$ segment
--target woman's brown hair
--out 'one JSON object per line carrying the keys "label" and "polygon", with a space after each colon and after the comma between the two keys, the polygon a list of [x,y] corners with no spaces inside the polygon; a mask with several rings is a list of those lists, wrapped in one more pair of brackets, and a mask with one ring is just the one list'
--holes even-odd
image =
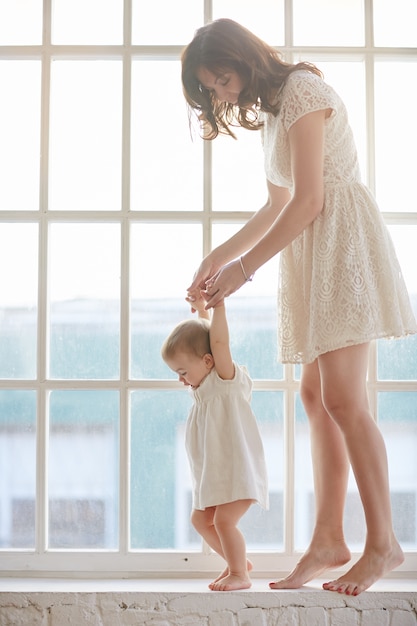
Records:
{"label": "woman's brown hair", "polygon": [[[321,76],[321,72],[312,64],[305,62],[290,64],[283,61],[279,52],[257,37],[250,31],[233,20],[223,18],[212,22],[198,29],[192,41],[183,51],[181,59],[182,65],[182,79],[183,91],[191,113],[196,113],[201,125],[203,139],[213,140],[219,133],[234,136],[231,126],[241,126],[250,130],[258,130],[262,124],[258,122],[257,109],[277,115],[279,111],[278,92],[284,84],[289,74],[296,70],[303,69]],[[203,67],[218,76],[232,70],[238,74],[244,86],[236,105],[218,101],[212,93],[201,85],[197,77],[198,70]]]}

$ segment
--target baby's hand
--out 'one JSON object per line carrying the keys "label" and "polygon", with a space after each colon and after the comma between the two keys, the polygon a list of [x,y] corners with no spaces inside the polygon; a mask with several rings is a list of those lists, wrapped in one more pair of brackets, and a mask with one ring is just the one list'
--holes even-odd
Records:
{"label": "baby's hand", "polygon": [[188,292],[187,297],[185,298],[187,302],[191,305],[191,309],[192,313],[197,312],[200,314],[205,312],[205,301],[202,294],[200,290],[193,290],[192,292]]}

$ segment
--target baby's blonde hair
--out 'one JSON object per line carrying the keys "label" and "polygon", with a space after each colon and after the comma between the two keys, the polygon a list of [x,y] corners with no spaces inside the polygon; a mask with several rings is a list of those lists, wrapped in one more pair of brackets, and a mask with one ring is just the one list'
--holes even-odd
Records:
{"label": "baby's blonde hair", "polygon": [[161,349],[161,353],[162,357],[165,361],[173,357],[180,352],[184,352],[198,357],[202,357],[207,353],[211,354],[209,334],[210,324],[208,320],[199,318],[200,319],[191,319],[180,322],[173,330],[164,342]]}

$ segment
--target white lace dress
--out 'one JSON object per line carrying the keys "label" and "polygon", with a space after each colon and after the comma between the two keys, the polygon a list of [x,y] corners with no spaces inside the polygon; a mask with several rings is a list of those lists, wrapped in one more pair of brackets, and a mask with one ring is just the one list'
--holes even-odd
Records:
{"label": "white lace dress", "polygon": [[190,464],[193,486],[193,508],[203,510],[207,507],[214,506],[243,499],[250,499],[258,502],[266,510],[269,504],[267,472],[263,446],[256,419],[251,407],[252,382],[245,368],[235,363],[235,377],[230,380],[222,380],[213,369],[198,388],[190,390],[194,398],[194,403],[190,411],[186,425],[185,444]]}
{"label": "white lace dress", "polygon": [[279,116],[259,113],[264,126],[261,132],[264,150],[266,177],[274,184],[292,189],[293,184],[291,172],[288,130],[299,118],[310,112],[331,108],[332,112],[325,124],[324,167],[324,207],[320,215],[281,253],[278,297],[279,331],[279,358],[282,362],[310,363],[319,355],[336,349],[369,341],[373,339],[398,337],[417,332],[417,327],[412,311],[408,295],[391,239],[380,212],[371,193],[361,181],[356,150],[345,107],[338,94],[318,76],[304,70],[292,73],[279,96],[281,103]]}

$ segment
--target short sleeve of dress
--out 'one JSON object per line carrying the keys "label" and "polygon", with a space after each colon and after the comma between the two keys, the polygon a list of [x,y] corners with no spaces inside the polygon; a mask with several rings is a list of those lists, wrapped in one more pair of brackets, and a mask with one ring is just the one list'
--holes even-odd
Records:
{"label": "short sleeve of dress", "polygon": [[335,92],[317,75],[307,71],[294,71],[288,78],[282,94],[282,103],[280,111],[280,115],[284,127],[286,131],[299,119],[308,113],[330,108],[332,109],[332,115],[337,113],[339,102]]}

